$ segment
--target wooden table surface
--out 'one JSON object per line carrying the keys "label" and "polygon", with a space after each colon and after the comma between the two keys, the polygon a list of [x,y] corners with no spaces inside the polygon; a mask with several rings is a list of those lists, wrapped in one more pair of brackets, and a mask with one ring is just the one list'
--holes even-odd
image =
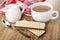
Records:
{"label": "wooden table surface", "polygon": [[[39,38],[36,36],[32,34],[30,34],[31,36],[31,38],[27,38],[18,32],[14,30],[10,29],[3,27],[5,26],[1,24],[1,21],[0,24],[0,40],[59,40],[60,38],[59,32],[60,30],[59,31],[60,24],[59,26],[60,22],[59,17],[57,20],[53,20],[46,23],[46,33],[42,36]],[[28,17],[24,17],[24,18],[30,21],[31,19],[32,21],[32,19]],[[0,15],[0,20],[1,20],[3,15]],[[26,31],[25,31],[25,32],[29,33]],[[29,18],[30,19],[28,19],[28,18]]]}
{"label": "wooden table surface", "polygon": [[[46,33],[42,36],[39,38],[36,36],[32,34],[30,34],[31,36],[31,38],[27,38],[25,37],[21,34],[16,31],[11,29],[5,28],[5,26],[1,24],[1,20],[3,16],[4,15],[0,14],[0,40],[60,40],[60,15],[58,19],[54,20],[52,20],[46,23]],[[55,9],[59,11],[59,15],[60,13],[60,8],[59,10],[60,6],[58,5],[54,8],[57,8]],[[27,18],[26,16],[25,18]],[[28,20],[29,20],[29,19],[28,18]]]}

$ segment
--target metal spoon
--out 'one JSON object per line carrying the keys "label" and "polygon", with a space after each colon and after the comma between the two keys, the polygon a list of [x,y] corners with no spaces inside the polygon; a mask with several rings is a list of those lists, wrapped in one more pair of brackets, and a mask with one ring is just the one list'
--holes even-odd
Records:
{"label": "metal spoon", "polygon": [[[8,21],[4,20],[2,22],[4,26],[10,29],[13,29],[11,25]],[[21,31],[19,31],[15,29],[14,30],[19,32],[20,33],[24,36],[28,38],[30,38],[30,36],[26,34]]]}

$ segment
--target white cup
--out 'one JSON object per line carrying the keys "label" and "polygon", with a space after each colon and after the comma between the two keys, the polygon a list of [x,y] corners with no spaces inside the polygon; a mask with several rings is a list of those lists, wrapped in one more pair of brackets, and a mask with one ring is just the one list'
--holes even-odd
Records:
{"label": "white cup", "polygon": [[[57,19],[59,15],[58,12],[53,10],[53,6],[51,4],[44,2],[41,2],[33,4],[31,8],[32,16],[35,21],[44,22],[46,22],[52,19]],[[46,6],[52,8],[48,11],[44,12],[38,12],[33,10],[33,8],[37,7],[38,6],[42,6],[40,5]],[[56,13],[56,16],[55,17],[51,15],[55,14],[53,13]]]}
{"label": "white cup", "polygon": [[21,11],[20,9],[22,8],[18,8],[20,7],[16,4],[12,4],[8,5],[3,9],[5,12],[6,19],[10,22],[13,23],[19,20],[19,18],[20,20],[23,12],[24,12],[24,8],[23,7]]}

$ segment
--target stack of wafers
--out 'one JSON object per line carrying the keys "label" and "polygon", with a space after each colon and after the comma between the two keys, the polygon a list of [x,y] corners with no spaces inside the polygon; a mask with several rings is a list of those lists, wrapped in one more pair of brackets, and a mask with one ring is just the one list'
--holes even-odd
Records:
{"label": "stack of wafers", "polygon": [[17,21],[15,25],[14,26],[14,27],[23,28],[27,29],[29,31],[39,37],[40,36],[45,33],[45,23],[35,22],[33,22],[24,20],[22,21]]}

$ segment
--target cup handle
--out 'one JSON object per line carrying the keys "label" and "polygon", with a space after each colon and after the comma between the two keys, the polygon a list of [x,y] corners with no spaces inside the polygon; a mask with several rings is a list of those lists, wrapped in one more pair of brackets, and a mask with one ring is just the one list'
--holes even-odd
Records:
{"label": "cup handle", "polygon": [[57,19],[59,15],[58,12],[59,11],[53,11],[52,15],[53,14],[56,13],[56,16],[55,17],[51,16],[51,19]]}

